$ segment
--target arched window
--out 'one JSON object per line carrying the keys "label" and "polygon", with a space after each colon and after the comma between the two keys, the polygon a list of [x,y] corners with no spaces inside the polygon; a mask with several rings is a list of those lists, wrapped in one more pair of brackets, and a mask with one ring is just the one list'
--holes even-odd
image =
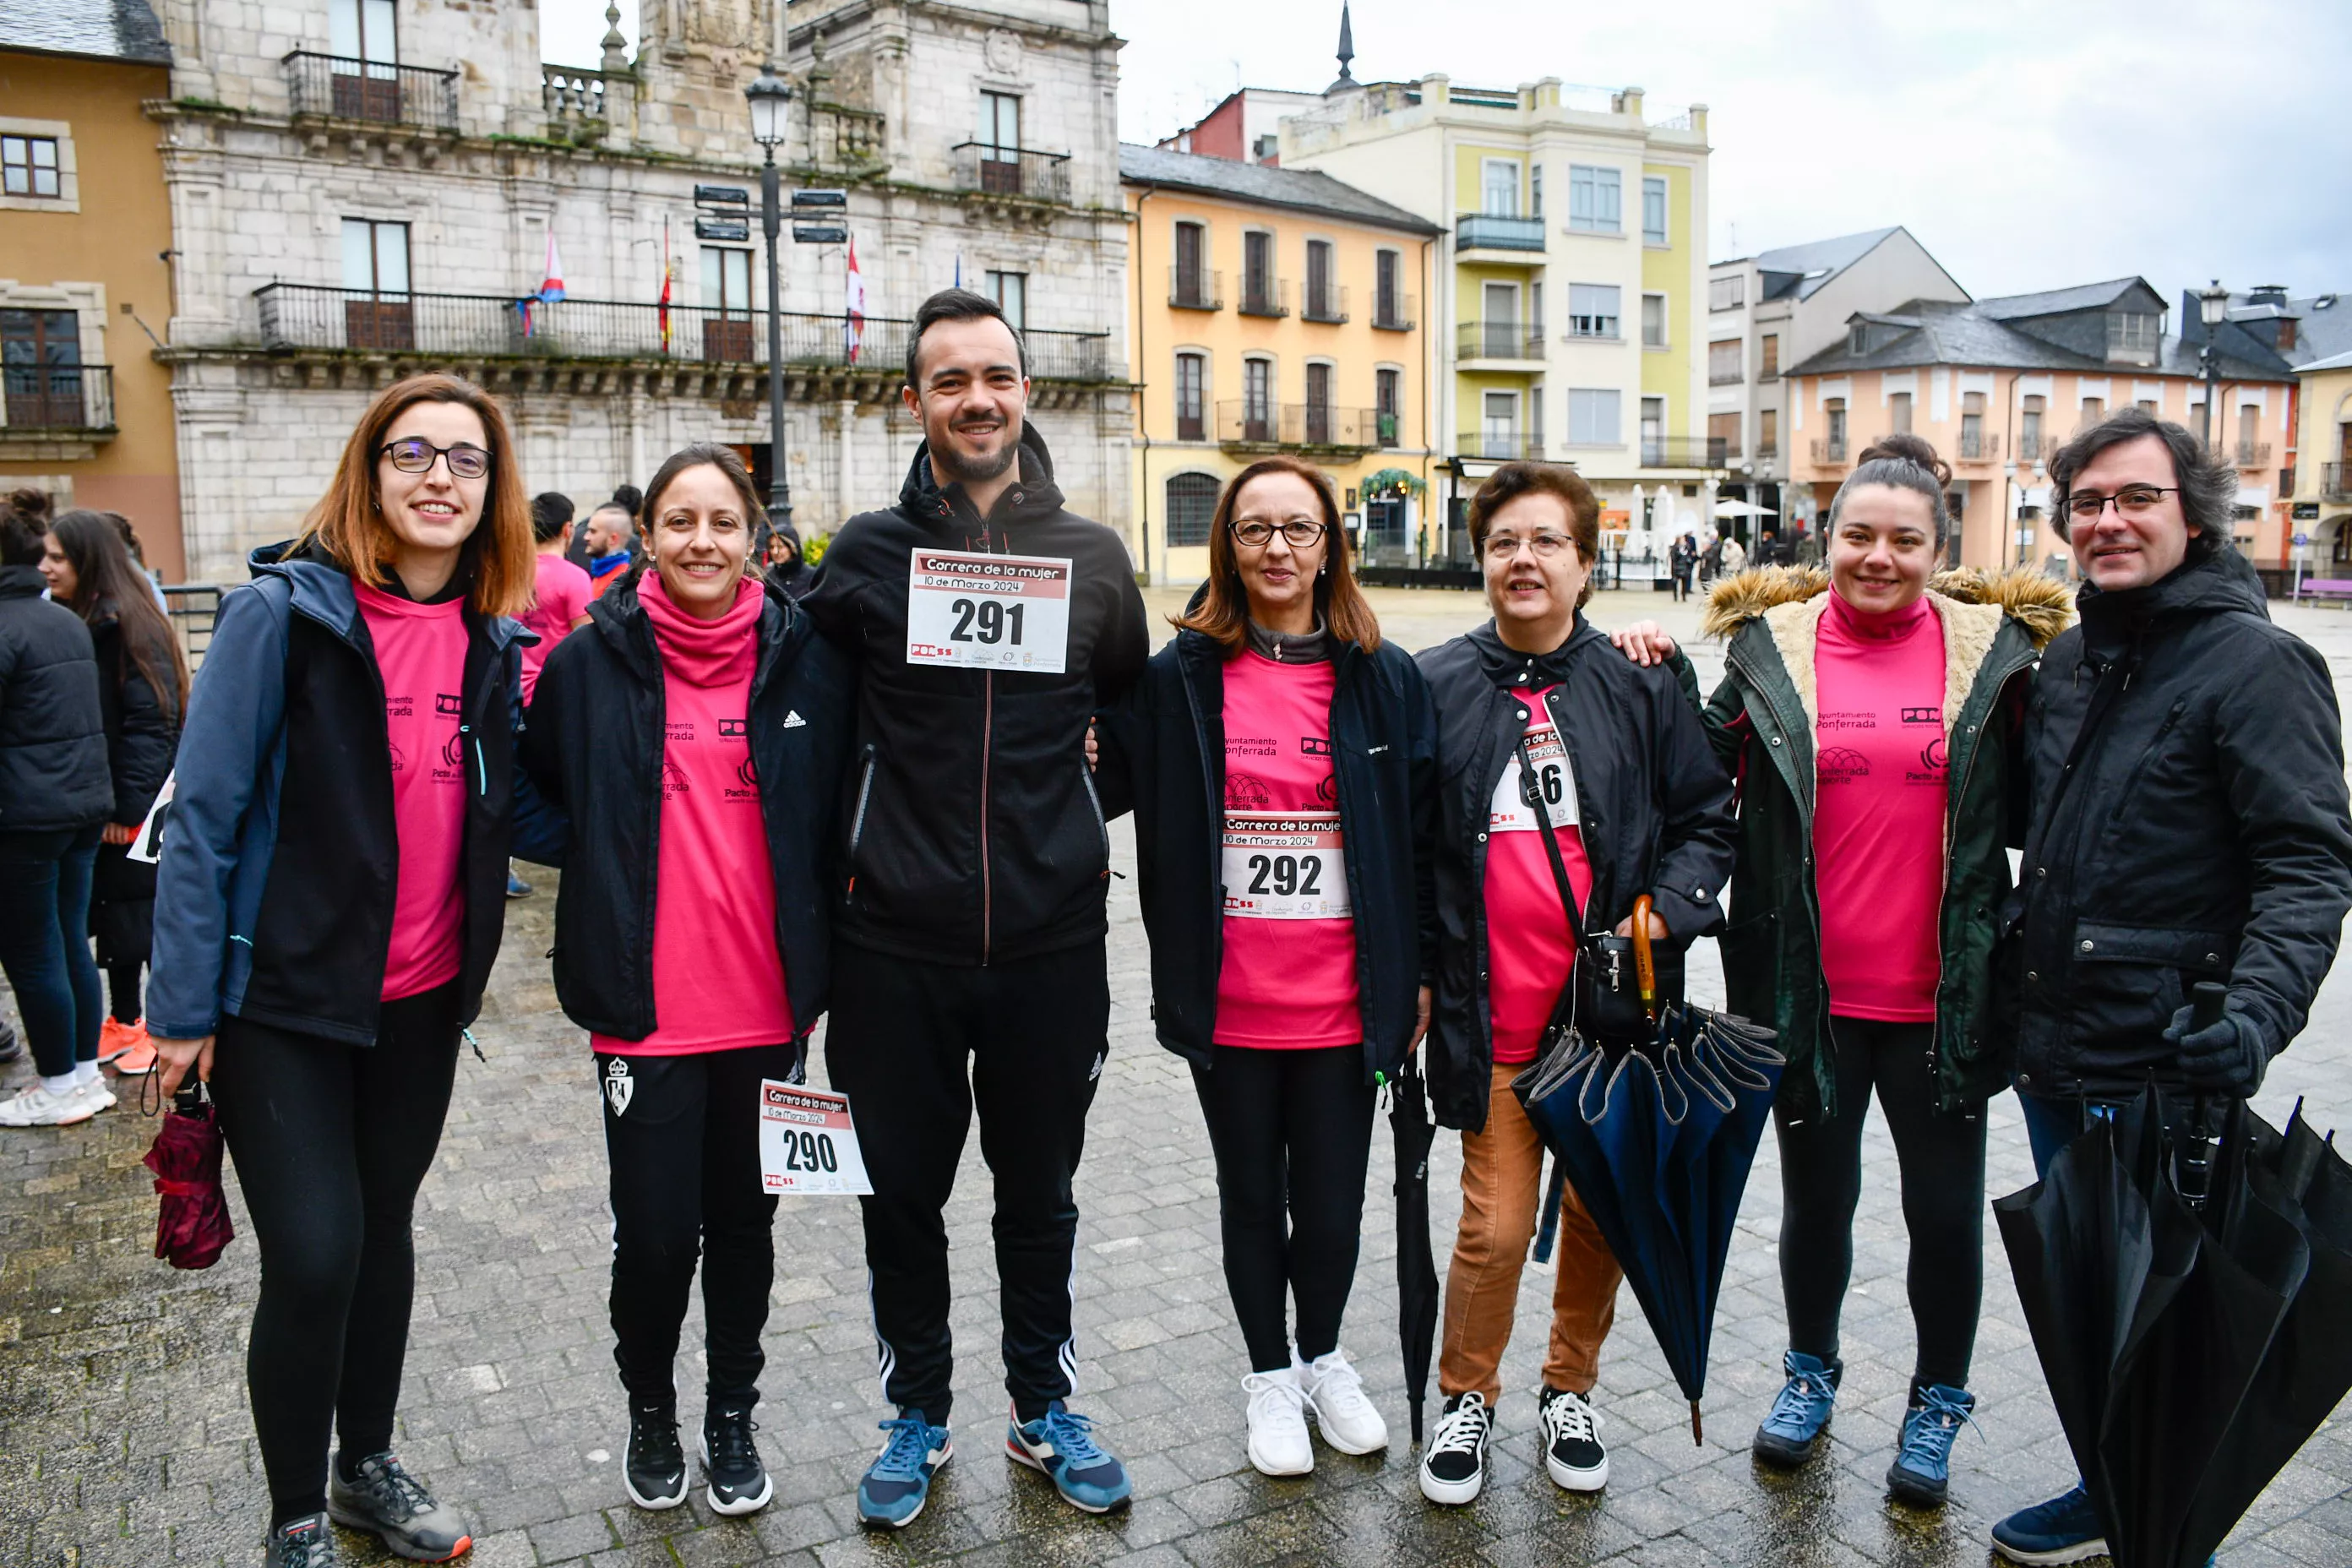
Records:
{"label": "arched window", "polygon": [[1189,473],[1171,476],[1166,482],[1166,527],[1169,546],[1202,546],[1208,542],[1221,486],[1213,475]]}

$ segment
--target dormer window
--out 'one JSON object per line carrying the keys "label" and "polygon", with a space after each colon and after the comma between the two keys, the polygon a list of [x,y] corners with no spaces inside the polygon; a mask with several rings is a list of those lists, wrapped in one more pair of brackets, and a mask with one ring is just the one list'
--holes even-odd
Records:
{"label": "dormer window", "polygon": [[1850,328],[1849,353],[1857,356],[1866,355],[1871,351],[1870,330],[1866,323],[1856,322]]}
{"label": "dormer window", "polygon": [[2152,363],[2158,348],[2162,320],[2161,313],[2115,311],[2106,314],[2106,356],[2111,359],[2125,359]]}

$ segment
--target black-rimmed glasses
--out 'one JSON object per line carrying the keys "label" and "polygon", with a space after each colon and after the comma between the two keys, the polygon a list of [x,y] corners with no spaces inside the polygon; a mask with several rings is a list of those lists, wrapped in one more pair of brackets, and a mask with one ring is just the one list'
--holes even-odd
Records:
{"label": "black-rimmed glasses", "polygon": [[2111,497],[2094,492],[2070,493],[2064,504],[2069,516],[2075,521],[2096,521],[2110,503],[2114,505],[2119,516],[2135,519],[2146,516],[2157,508],[2165,495],[2179,493],[2178,487],[2134,486],[2125,487]]}
{"label": "black-rimmed glasses", "polygon": [[[1279,531],[1292,547],[1302,550],[1314,547],[1328,532],[1328,524],[1302,520],[1292,520],[1279,525]],[[1258,520],[1248,520],[1229,523],[1229,532],[1238,543],[1255,548],[1268,544],[1277,531],[1276,524]]]}
{"label": "black-rimmed glasses", "polygon": [[452,477],[463,479],[482,479],[489,471],[491,460],[488,452],[467,442],[441,447],[421,438],[409,438],[385,443],[377,455],[389,457],[394,468],[404,473],[422,474],[429,471],[436,458],[444,458]]}

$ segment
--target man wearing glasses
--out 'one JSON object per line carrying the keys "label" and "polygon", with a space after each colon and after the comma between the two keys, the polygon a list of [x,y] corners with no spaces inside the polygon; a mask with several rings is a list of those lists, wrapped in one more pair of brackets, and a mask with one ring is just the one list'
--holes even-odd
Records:
{"label": "man wearing glasses", "polygon": [[[2044,654],[2025,729],[2032,795],[2021,876],[2006,926],[2016,933],[2019,1041],[2015,1081],[2040,1173],[2080,1128],[2084,1104],[2126,1098],[2152,1079],[2179,1114],[2195,1095],[2252,1096],[2272,1059],[2298,1035],[2335,955],[2352,890],[2352,827],[2338,710],[2326,661],[2313,647],[2269,622],[2262,583],[2230,541],[2238,476],[2182,427],[2127,408],[2078,437],[2051,461],[2057,515],[2083,578],[2079,624],[2054,639]],[[2002,1559],[2029,1565],[2072,1563],[2106,1553],[2098,1517],[2081,1486],[1996,1524],[1992,1542]],[[2228,984],[2224,1018],[2203,1029],[2192,1025],[2191,987],[2206,980]]]}

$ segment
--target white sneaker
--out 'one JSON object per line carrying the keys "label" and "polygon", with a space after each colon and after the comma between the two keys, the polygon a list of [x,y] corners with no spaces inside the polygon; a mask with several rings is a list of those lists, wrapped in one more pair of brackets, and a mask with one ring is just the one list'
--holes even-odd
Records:
{"label": "white sneaker", "polygon": [[1256,1469],[1268,1476],[1308,1475],[1314,1468],[1313,1451],[1305,1418],[1305,1399],[1295,1367],[1269,1373],[1251,1373],[1241,1381],[1250,1398],[1247,1411],[1249,1458]]}
{"label": "white sneaker", "polygon": [[1349,1455],[1367,1455],[1387,1447],[1390,1436],[1383,1418],[1363,1392],[1360,1376],[1337,1347],[1310,1363],[1296,1363],[1293,1369],[1308,1408],[1326,1443]]}
{"label": "white sneaker", "polygon": [[1608,1456],[1599,1437],[1600,1416],[1586,1395],[1547,1388],[1542,1392],[1539,1426],[1547,1471],[1558,1486],[1567,1490],[1580,1492],[1599,1491],[1606,1486],[1609,1470]]}
{"label": "white sneaker", "polygon": [[91,1118],[100,1107],[77,1089],[56,1095],[37,1082],[0,1104],[0,1127],[62,1126],[75,1124]]}
{"label": "white sneaker", "polygon": [[1432,1502],[1448,1505],[1468,1504],[1481,1494],[1493,1416],[1481,1394],[1474,1389],[1448,1399],[1427,1445],[1418,1476],[1423,1495]]}
{"label": "white sneaker", "polygon": [[77,1085],[75,1095],[89,1106],[93,1114],[114,1108],[118,1103],[118,1098],[101,1079]]}

